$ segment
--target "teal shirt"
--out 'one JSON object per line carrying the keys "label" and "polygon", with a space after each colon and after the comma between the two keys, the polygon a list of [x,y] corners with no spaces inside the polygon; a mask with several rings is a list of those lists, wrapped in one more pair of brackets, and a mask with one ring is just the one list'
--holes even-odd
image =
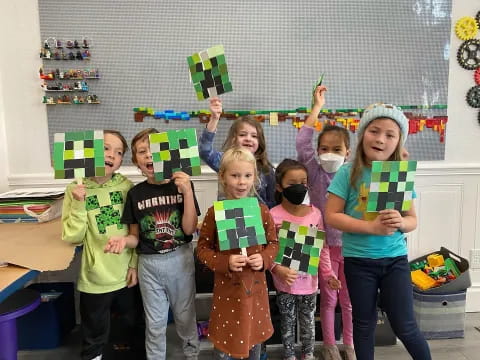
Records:
{"label": "teal shirt", "polygon": [[[356,233],[343,232],[342,238],[343,244],[343,257],[381,258],[401,256],[407,254],[407,248],[404,234],[398,230],[394,234],[386,236]],[[371,177],[371,169],[365,167],[358,182],[358,188],[352,188],[350,184],[351,163],[347,163],[338,170],[327,191],[336,195],[345,200],[345,206],[344,213],[357,219],[370,220],[374,220],[378,213],[367,213],[366,209]],[[412,198],[416,197],[415,191]]]}

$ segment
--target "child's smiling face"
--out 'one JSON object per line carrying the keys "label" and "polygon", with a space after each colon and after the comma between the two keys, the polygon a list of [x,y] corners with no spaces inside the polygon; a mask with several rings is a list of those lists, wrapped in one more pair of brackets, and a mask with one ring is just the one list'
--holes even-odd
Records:
{"label": "child's smiling face", "polygon": [[118,137],[113,134],[105,133],[104,136],[104,153],[105,161],[106,175],[111,177],[113,173],[119,169],[123,161],[124,149],[122,141]]}
{"label": "child's smiling face", "polygon": [[249,151],[253,154],[255,154],[259,147],[257,131],[255,127],[247,123],[243,123],[238,130],[236,137],[236,144],[241,147]]}
{"label": "child's smiling face", "polygon": [[229,163],[224,172],[221,179],[227,199],[238,199],[246,197],[250,195],[255,179],[255,168],[253,164],[249,162],[241,160],[242,161],[233,161]]}
{"label": "child's smiling face", "polygon": [[150,144],[147,136],[146,138],[141,139],[134,144],[136,150],[135,153],[135,163],[144,175],[150,180],[154,179],[154,170],[152,156],[150,149]]}
{"label": "child's smiling face", "polygon": [[372,121],[367,127],[364,132],[362,145],[366,158],[370,161],[387,161],[396,149],[399,144],[400,138],[400,127],[394,120],[387,118],[379,118]]}

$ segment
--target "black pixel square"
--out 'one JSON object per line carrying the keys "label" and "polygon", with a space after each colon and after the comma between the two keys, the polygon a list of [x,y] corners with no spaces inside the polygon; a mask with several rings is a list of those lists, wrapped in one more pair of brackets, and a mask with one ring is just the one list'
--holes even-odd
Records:
{"label": "black pixel square", "polygon": [[66,141],[65,144],[65,150],[73,150],[74,145],[73,141]]}
{"label": "black pixel square", "polygon": [[387,172],[382,172],[380,176],[380,181],[383,182],[388,182],[390,178],[390,174]]}
{"label": "black pixel square", "polygon": [[391,182],[390,184],[389,182],[388,188],[388,192],[392,193],[397,192],[397,183],[393,182]]}
{"label": "black pixel square", "polygon": [[180,149],[183,149],[188,148],[188,141],[185,139],[179,139],[179,145]]}
{"label": "black pixel square", "polygon": [[312,245],[313,247],[314,243],[314,237],[310,236],[306,236],[305,239],[305,244],[308,245]]}

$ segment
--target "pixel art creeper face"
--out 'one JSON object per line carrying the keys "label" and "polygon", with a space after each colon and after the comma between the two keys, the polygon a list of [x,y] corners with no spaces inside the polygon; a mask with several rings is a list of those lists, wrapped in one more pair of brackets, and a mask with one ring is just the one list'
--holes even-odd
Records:
{"label": "pixel art creeper face", "polygon": [[190,71],[191,77],[198,100],[203,100],[213,96],[219,95],[233,90],[228,74],[224,53],[224,49],[223,45],[218,45],[205,50],[204,50],[187,57],[187,61]]}
{"label": "pixel art creeper face", "polygon": [[318,270],[320,253],[325,237],[325,233],[312,226],[305,226],[285,221],[284,220],[278,234],[279,244],[279,250],[275,259],[276,263],[301,272],[307,273],[314,276],[318,274]]}
{"label": "pixel art creeper face", "polygon": [[245,248],[251,246],[266,244],[265,232],[263,227],[259,204],[257,198],[248,197],[242,199],[218,201],[214,202],[214,207],[220,251],[241,248]]}
{"label": "pixel art creeper face", "polygon": [[394,209],[400,211],[408,211],[411,207],[413,199],[414,179],[417,166],[417,161],[372,161],[372,167],[370,189],[367,204],[367,212],[373,212],[388,209]]}
{"label": "pixel art creeper face", "polygon": [[201,170],[196,131],[193,127],[189,129],[171,130],[166,132],[151,134],[149,135],[150,145],[150,150],[152,154],[155,180],[160,181],[171,178],[172,174],[177,171],[182,171],[192,176],[201,175]]}
{"label": "pixel art creeper face", "polygon": [[95,215],[98,230],[100,234],[105,234],[107,230],[107,226],[116,225],[118,230],[122,229],[124,226],[121,222],[121,215],[120,211],[114,208],[114,205],[119,205],[123,204],[123,197],[121,191],[115,191],[109,193],[110,199],[110,205],[99,206],[100,204],[97,196],[93,195],[86,197],[86,211],[93,211],[99,209],[99,213]]}
{"label": "pixel art creeper face", "polygon": [[54,174],[55,179],[67,179],[88,177],[101,176],[105,176],[104,141],[104,136],[103,131],[87,131],[56,133],[54,136],[53,152]]}

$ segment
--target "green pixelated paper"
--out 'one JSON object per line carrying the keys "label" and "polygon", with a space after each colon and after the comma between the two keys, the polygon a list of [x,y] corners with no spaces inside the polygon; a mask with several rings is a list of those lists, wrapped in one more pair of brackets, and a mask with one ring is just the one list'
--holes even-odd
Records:
{"label": "green pixelated paper", "polygon": [[82,131],[59,133],[54,134],[53,155],[54,175],[55,179],[68,179],[88,177],[105,176],[104,139],[103,131],[99,130]]}
{"label": "green pixelated paper", "polygon": [[403,161],[372,161],[371,180],[369,194],[367,202],[367,212],[375,212],[386,209],[394,209],[400,211],[408,211],[411,207],[413,199],[414,181],[417,165],[417,161]]}
{"label": "green pixelated paper", "polygon": [[257,245],[266,244],[265,230],[263,226],[259,203],[257,198],[250,197],[240,199],[219,201],[214,202],[214,210],[220,249],[221,251],[240,248],[244,248]]}
{"label": "green pixelated paper", "polygon": [[187,57],[187,62],[189,67],[191,78],[198,100],[202,100],[228,92],[233,90],[228,74],[224,53],[224,49],[223,45],[218,45],[205,50],[204,50]]}
{"label": "green pixelated paper", "polygon": [[189,129],[171,130],[160,133],[149,134],[149,137],[154,169],[155,180],[160,181],[171,178],[172,174],[177,171],[182,171],[192,176],[197,176],[201,174],[201,169],[196,132],[196,128],[187,128]]}
{"label": "green pixelated paper", "polygon": [[313,276],[317,275],[321,248],[325,239],[325,232],[314,226],[306,226],[293,223],[287,221],[283,221],[278,234],[279,246],[279,250],[275,259],[276,263],[301,272],[307,273]]}

